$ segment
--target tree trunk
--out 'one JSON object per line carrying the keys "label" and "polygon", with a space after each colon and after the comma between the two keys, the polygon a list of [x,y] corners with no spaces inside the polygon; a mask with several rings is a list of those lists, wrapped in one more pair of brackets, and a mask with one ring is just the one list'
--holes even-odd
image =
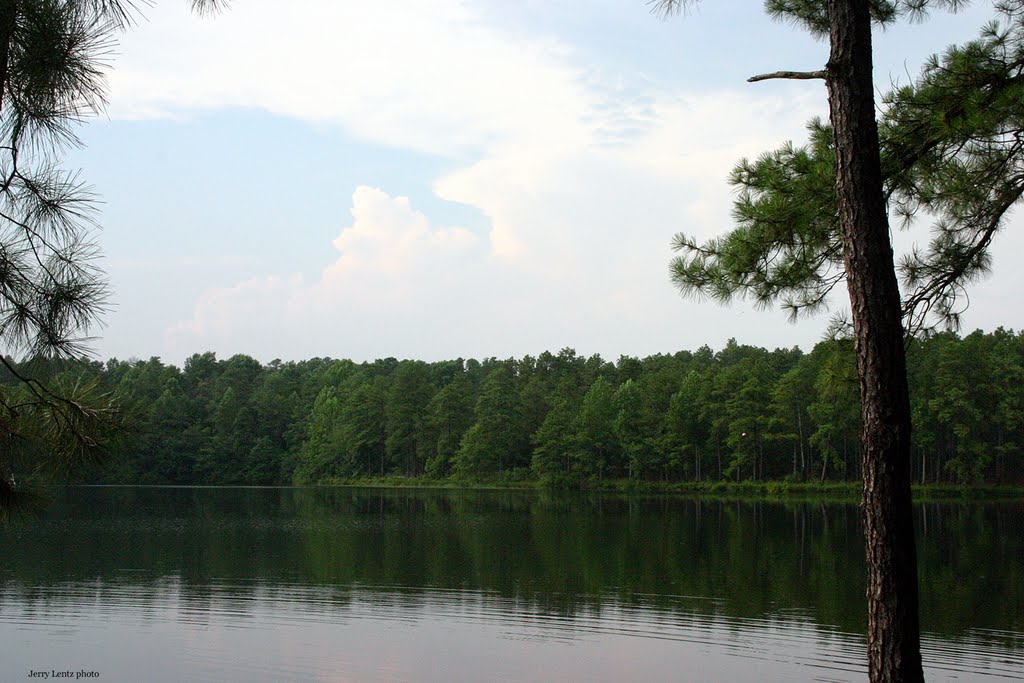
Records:
{"label": "tree trunk", "polygon": [[[805,459],[804,452],[804,442],[805,440],[802,425],[802,408],[798,407],[797,412],[798,435],[799,443],[799,450],[801,469],[803,469],[803,464]],[[796,462],[794,459],[794,475],[796,472]]]}
{"label": "tree trunk", "polygon": [[836,159],[836,190],[840,233],[852,314],[862,410],[863,503],[867,564],[868,639],[869,676],[871,681],[924,681],[920,656],[917,571],[910,489],[910,412],[900,299],[889,236],[887,213],[883,193],[873,93],[871,31],[868,0],[828,0],[831,54],[826,71]]}
{"label": "tree trunk", "polygon": [[718,473],[718,479],[721,480],[722,478],[722,469],[721,454],[719,438],[716,434],[715,441],[715,445],[717,461]]}

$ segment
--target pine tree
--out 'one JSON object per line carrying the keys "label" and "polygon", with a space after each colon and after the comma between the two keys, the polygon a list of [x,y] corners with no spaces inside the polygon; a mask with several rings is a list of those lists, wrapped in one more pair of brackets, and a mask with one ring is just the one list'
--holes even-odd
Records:
{"label": "pine tree", "polygon": [[[1008,209],[1020,198],[1024,182],[1021,139],[1021,40],[1024,3],[1014,0],[999,3],[1009,28],[991,27],[983,40],[933,63],[916,85],[893,93],[881,137],[876,119],[872,75],[871,23],[889,23],[904,15],[919,16],[930,7],[957,8],[957,1],[767,0],[767,11],[777,17],[795,20],[815,34],[829,39],[830,56],[824,69],[810,72],[777,72],[751,78],[825,79],[829,94],[830,126],[814,123],[810,149],[785,148],[754,163],[742,162],[732,180],[746,189],[737,205],[738,229],[706,246],[680,235],[675,246],[685,253],[673,264],[675,281],[684,291],[708,293],[721,300],[750,295],[765,305],[781,300],[794,312],[823,307],[830,290],[845,279],[849,295],[861,396],[865,531],[868,569],[868,670],[872,681],[923,681],[920,652],[915,548],[910,499],[911,416],[904,345],[904,318],[912,330],[934,314],[947,323],[957,324],[959,291],[987,267],[987,250]],[[929,250],[912,254],[901,263],[904,280],[915,289],[901,302],[889,235],[888,202],[910,219],[921,211],[935,213],[937,237]],[[655,5],[665,11],[679,10],[684,0],[663,0]]]}
{"label": "pine tree", "polygon": [[523,454],[529,453],[528,434],[523,433],[523,419],[511,360],[499,365],[487,374],[475,408],[475,422],[464,435],[454,461],[455,472],[461,475],[475,477],[501,472],[523,460]]}
{"label": "pine tree", "polygon": [[614,470],[618,464],[620,450],[615,428],[617,409],[615,401],[615,388],[603,377],[598,377],[591,385],[584,397],[577,418],[575,439],[578,446],[576,467],[582,475],[602,477],[610,470]]}
{"label": "pine tree", "polygon": [[[980,38],[929,60],[917,81],[887,93],[878,127],[884,197],[890,209],[902,217],[905,226],[931,218],[932,240],[925,249],[914,248],[899,259],[898,268],[905,290],[901,305],[908,331],[923,331],[939,326],[956,328],[966,304],[966,286],[988,271],[992,241],[1004,226],[1006,216],[1024,192],[1024,146],[1020,142],[1024,96],[1024,1],[997,2],[999,19],[983,29]],[[845,278],[834,187],[836,159],[832,125],[815,119],[808,124],[809,140],[803,147],[789,143],[754,160],[740,160],[729,180],[740,191],[733,210],[738,224],[725,235],[702,243],[684,234],[677,234],[674,247],[682,254],[673,261],[673,281],[686,292],[700,292],[722,302],[746,296],[763,305],[781,304],[793,317],[818,312],[828,304],[828,296]],[[823,21],[819,10],[804,9],[799,16],[816,26]],[[791,3],[772,2],[769,7],[779,16],[789,16]],[[873,8],[888,4],[907,12],[909,3],[874,3]],[[815,9],[822,3],[799,3]]]}
{"label": "pine tree", "polygon": [[433,396],[426,409],[425,433],[430,442],[426,465],[427,472],[430,476],[439,478],[448,476],[451,472],[453,462],[463,436],[473,422],[473,414],[472,387],[464,375],[459,375]]}
{"label": "pine tree", "polygon": [[[78,142],[73,127],[86,116],[100,112],[104,104],[104,60],[118,32],[132,21],[134,9],[130,0],[6,0],[0,4],[0,365],[17,383],[0,391],[0,515],[5,515],[18,501],[18,477],[60,474],[103,453],[118,430],[118,418],[109,400],[89,384],[52,387],[22,371],[13,357],[72,357],[84,354],[90,330],[95,329],[107,299],[107,284],[95,261],[97,249],[92,237],[96,217],[93,194],[77,173],[59,168],[61,153]],[[191,0],[196,10],[213,9],[224,0]]]}

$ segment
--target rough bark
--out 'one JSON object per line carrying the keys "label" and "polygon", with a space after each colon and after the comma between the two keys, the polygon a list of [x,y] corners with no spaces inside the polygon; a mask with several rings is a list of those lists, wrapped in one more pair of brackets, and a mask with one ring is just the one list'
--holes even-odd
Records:
{"label": "rough bark", "polygon": [[873,93],[871,31],[868,0],[828,0],[831,56],[826,71],[837,164],[836,190],[844,261],[852,312],[862,410],[863,509],[867,557],[868,647],[870,681],[923,681],[919,640],[917,567],[910,490],[911,426],[901,309],[883,191]]}

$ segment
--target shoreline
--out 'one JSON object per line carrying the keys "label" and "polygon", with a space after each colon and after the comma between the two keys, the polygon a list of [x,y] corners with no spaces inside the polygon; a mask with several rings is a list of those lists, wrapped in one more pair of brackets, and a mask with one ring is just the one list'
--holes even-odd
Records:
{"label": "shoreline", "polygon": [[[317,483],[256,485],[246,484],[179,484],[87,483],[36,485],[35,490],[57,488],[279,489],[285,488],[310,489],[352,488],[410,490],[486,491],[534,491],[556,493],[602,494],[743,500],[847,502],[860,503],[861,482],[712,481],[690,482],[673,482],[610,480],[575,482],[571,484],[531,479],[436,479],[425,477],[384,476],[343,479],[328,479]],[[1024,502],[1024,486],[980,484],[974,485],[939,484],[917,485],[912,486],[913,502]]]}
{"label": "shoreline", "polygon": [[[760,482],[748,481],[656,482],[621,480],[605,480],[572,485],[557,485],[537,480],[524,481],[435,479],[423,477],[368,477],[343,480],[328,480],[313,486],[358,488],[477,490],[540,490],[591,493],[603,493],[744,499],[793,500],[826,500],[859,502],[862,488],[861,482],[802,482],[768,481]],[[1024,501],[1024,487],[1009,485],[978,485],[927,484],[912,486],[912,494],[915,502],[952,501]]]}

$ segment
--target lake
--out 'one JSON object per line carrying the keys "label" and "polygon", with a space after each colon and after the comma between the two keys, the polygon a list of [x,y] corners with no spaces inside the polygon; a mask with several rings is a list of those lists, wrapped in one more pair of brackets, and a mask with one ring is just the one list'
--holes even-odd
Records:
{"label": "lake", "polygon": [[[750,502],[534,492],[255,488],[70,488],[60,490],[42,519],[0,530],[0,681],[36,681],[69,671],[72,680],[127,681],[721,681],[864,680],[865,578],[859,511],[855,504]],[[995,681],[1024,680],[1024,506],[1020,503],[945,503],[917,505],[925,667],[929,680]]]}

